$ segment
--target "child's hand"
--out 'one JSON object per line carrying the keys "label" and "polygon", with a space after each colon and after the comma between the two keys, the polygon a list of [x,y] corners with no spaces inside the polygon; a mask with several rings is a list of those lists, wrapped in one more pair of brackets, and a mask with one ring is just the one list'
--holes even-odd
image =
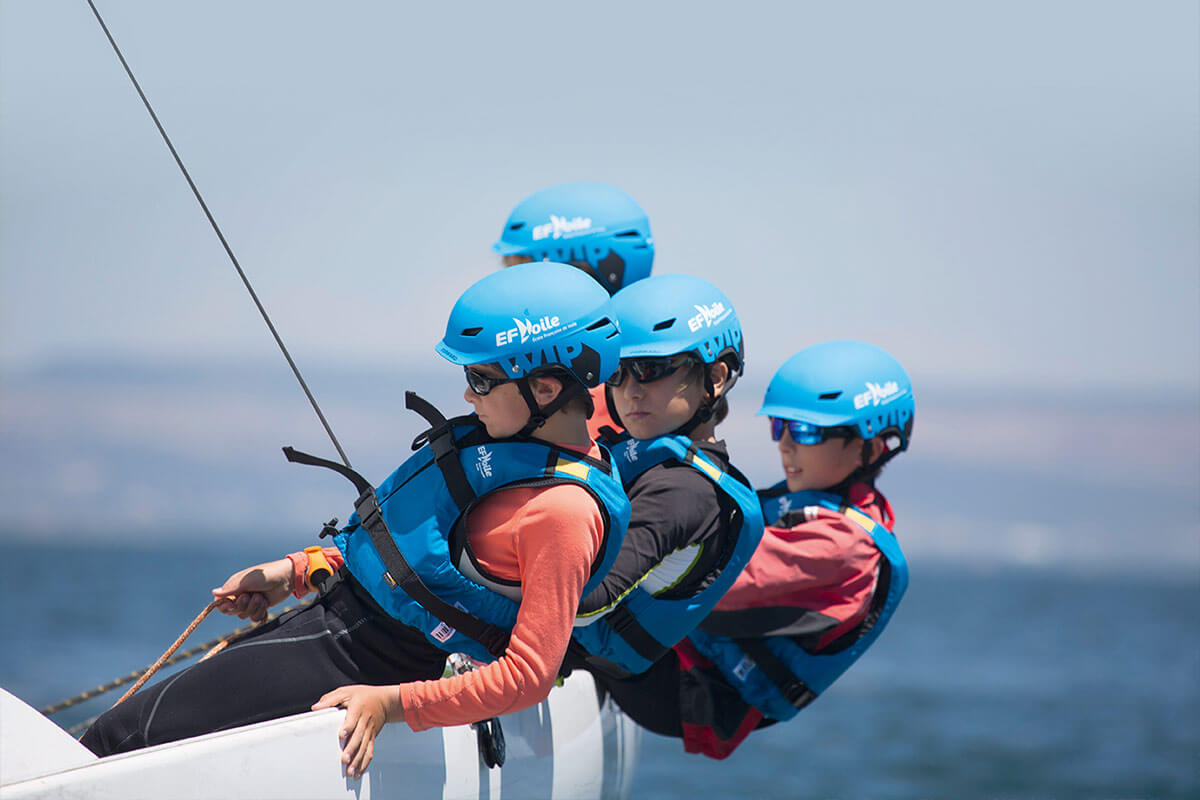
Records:
{"label": "child's hand", "polygon": [[213,595],[222,601],[217,606],[218,611],[244,619],[248,618],[255,622],[261,622],[266,618],[269,607],[285,599],[291,593],[293,568],[290,560],[286,558],[244,569],[230,576],[222,586],[212,590]]}
{"label": "child's hand", "polygon": [[374,740],[386,722],[403,721],[403,709],[400,703],[398,686],[351,685],[338,688],[324,695],[312,706],[312,710],[335,707],[345,707],[346,713],[339,736],[344,743],[341,759],[346,766],[346,774],[350,777],[361,777],[373,757]]}

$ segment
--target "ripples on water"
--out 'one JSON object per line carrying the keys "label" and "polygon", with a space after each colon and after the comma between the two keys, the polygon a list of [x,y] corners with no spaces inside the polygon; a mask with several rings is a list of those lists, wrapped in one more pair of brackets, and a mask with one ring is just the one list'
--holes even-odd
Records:
{"label": "ripples on water", "polygon": [[[1029,570],[968,574],[916,564],[911,588],[894,621],[874,648],[830,691],[791,722],[756,733],[729,759],[719,762],[684,754],[678,740],[645,735],[634,795],[639,799],[712,797],[902,798],[1196,798],[1200,787],[1200,581],[1067,576]],[[10,601],[0,654],[0,684],[40,707],[151,662],[204,605],[208,589],[234,570],[273,555],[258,548],[153,551],[105,548],[50,548],[10,545],[5,597]],[[235,623],[217,619],[201,626],[194,641],[215,637]],[[55,720],[68,726],[106,706],[66,711]]]}

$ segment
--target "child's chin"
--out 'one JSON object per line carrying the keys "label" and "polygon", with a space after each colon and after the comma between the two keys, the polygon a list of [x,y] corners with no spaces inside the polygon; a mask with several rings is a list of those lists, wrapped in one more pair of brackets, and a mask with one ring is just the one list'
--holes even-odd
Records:
{"label": "child's chin", "polygon": [[519,429],[510,430],[500,429],[493,426],[493,424],[485,421],[484,426],[488,436],[494,439],[502,439],[511,437],[516,434]]}
{"label": "child's chin", "polygon": [[789,492],[794,492],[803,491],[806,487],[803,480],[799,479],[786,479],[786,484]]}

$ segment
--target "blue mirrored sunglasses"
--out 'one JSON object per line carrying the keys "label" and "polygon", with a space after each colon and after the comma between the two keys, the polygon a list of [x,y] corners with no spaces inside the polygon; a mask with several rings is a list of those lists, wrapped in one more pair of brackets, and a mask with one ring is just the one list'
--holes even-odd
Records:
{"label": "blue mirrored sunglasses", "polygon": [[775,417],[771,416],[770,421],[772,441],[779,441],[786,429],[793,442],[802,445],[812,445],[819,444],[828,439],[833,438],[853,439],[858,435],[857,430],[849,426],[822,427],[803,422]]}

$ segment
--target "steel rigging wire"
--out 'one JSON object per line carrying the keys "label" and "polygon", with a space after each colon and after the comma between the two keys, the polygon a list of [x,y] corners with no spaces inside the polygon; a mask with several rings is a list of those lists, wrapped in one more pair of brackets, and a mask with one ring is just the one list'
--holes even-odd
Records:
{"label": "steel rigging wire", "polygon": [[241,279],[308,399],[344,464],[351,468],[350,462],[291,356],[212,214],[126,60],[101,16],[93,0],[86,0],[153,121]]}

